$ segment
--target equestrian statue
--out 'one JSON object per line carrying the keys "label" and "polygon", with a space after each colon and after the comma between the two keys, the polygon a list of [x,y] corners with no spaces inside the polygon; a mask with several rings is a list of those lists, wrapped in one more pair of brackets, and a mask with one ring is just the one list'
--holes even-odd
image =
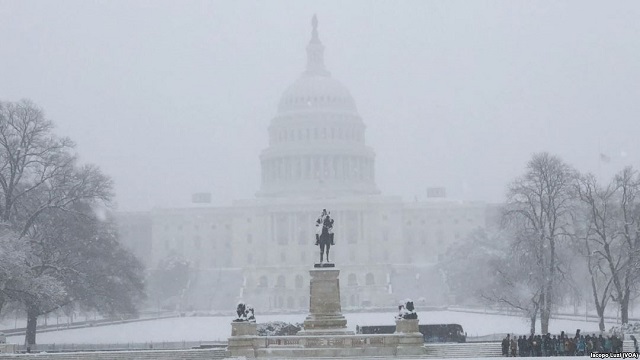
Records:
{"label": "equestrian statue", "polygon": [[333,228],[334,220],[330,216],[330,212],[323,208],[321,215],[316,221],[316,240],[315,245],[318,245],[320,248],[320,263],[322,264],[324,260],[324,253],[326,247],[326,260],[329,264],[329,253],[331,245],[334,245],[334,237]]}

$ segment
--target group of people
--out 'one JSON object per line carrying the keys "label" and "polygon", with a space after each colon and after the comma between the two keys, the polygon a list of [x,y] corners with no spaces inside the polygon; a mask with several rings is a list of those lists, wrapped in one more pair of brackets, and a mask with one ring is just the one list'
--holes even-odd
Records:
{"label": "group of people", "polygon": [[623,341],[615,335],[603,337],[602,335],[596,336],[587,335],[583,336],[578,329],[574,337],[567,336],[563,331],[559,336],[547,334],[546,335],[514,336],[507,335],[502,342],[502,354],[506,357],[511,357],[570,356],[588,356],[591,352],[606,353],[611,353],[622,352]]}

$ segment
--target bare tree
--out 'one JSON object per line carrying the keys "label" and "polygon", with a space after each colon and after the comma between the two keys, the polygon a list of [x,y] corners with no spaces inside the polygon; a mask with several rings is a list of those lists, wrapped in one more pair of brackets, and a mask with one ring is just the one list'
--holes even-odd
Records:
{"label": "bare tree", "polygon": [[538,291],[539,297],[541,328],[543,333],[548,332],[549,321],[551,312],[557,300],[557,286],[563,279],[565,275],[557,247],[568,237],[570,226],[571,213],[574,209],[574,190],[573,186],[576,175],[574,169],[555,156],[545,153],[534,154],[528,164],[526,173],[511,184],[508,191],[507,200],[507,210],[505,214],[505,223],[513,227],[522,235],[518,239],[529,242],[528,249],[536,256],[535,269],[543,283]]}
{"label": "bare tree", "polygon": [[530,319],[530,333],[534,335],[536,322],[540,309],[540,296],[544,284],[540,273],[537,269],[537,261],[538,257],[534,254],[535,250],[528,249],[532,242],[513,239],[523,234],[510,234],[511,241],[505,245],[500,255],[492,258],[491,265],[493,275],[491,282],[487,284],[481,294],[482,298],[491,303],[503,304],[520,311]]}
{"label": "bare tree", "polygon": [[640,274],[640,178],[635,170],[631,167],[627,167],[617,174],[614,181],[619,190],[619,232],[623,243],[622,247],[624,256],[620,263],[622,270],[613,280],[615,288],[615,293],[611,298],[620,305],[621,319],[622,323],[628,323],[629,317],[629,305],[632,291],[637,285]]}
{"label": "bare tree", "polygon": [[605,331],[604,314],[611,292],[611,287],[614,282],[618,282],[619,274],[623,267],[624,248],[620,246],[621,237],[617,227],[617,223],[619,212],[616,207],[616,197],[619,188],[615,182],[603,187],[599,185],[596,178],[591,173],[578,177],[576,185],[576,192],[582,205],[576,213],[576,220],[574,226],[574,234],[577,240],[576,249],[585,256],[590,279],[591,291],[599,320],[599,327],[601,331]]}
{"label": "bare tree", "polygon": [[77,158],[71,152],[75,146],[69,138],[60,138],[53,135],[53,123],[45,118],[41,109],[27,99],[16,103],[0,102],[0,219],[9,224],[21,237],[26,235],[37,218],[45,209],[56,208],[64,209],[77,200],[101,200],[107,202],[112,198],[111,180],[105,176],[94,166],[88,165],[80,167],[76,166]]}
{"label": "bare tree", "polygon": [[109,316],[120,314],[131,316],[137,313],[136,305],[144,298],[143,268],[140,262],[119,244],[113,219],[99,220],[89,203],[75,203],[70,210],[50,209],[42,213],[30,231],[31,253],[26,260],[32,279],[52,279],[63,286],[64,296],[53,302],[39,301],[39,291],[23,292],[16,298],[25,305],[27,312],[27,321],[26,344],[36,344],[36,326],[38,317],[64,307],[79,307],[86,310],[96,310],[102,314]]}
{"label": "bare tree", "polygon": [[96,207],[108,207],[112,197],[112,181],[93,165],[78,166],[73,150],[74,144],[67,138],[59,138],[53,134],[53,125],[33,103],[24,100],[16,103],[0,102],[0,218],[16,236],[19,241],[16,247],[25,251],[23,276],[1,279],[0,298],[22,303],[27,309],[27,344],[35,344],[37,317],[65,306],[79,306],[96,309],[106,314],[135,312],[136,299],[140,299],[143,286],[141,265],[133,256],[119,246],[115,229],[109,222],[99,221],[94,211]]}

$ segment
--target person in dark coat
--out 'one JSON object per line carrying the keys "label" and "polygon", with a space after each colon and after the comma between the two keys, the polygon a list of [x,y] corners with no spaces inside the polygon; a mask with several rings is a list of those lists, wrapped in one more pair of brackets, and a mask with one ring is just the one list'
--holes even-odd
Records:
{"label": "person in dark coat", "polygon": [[510,336],[509,334],[503,339],[502,344],[502,354],[504,357],[508,357],[509,352],[510,340]]}
{"label": "person in dark coat", "polygon": [[517,341],[518,343],[518,350],[519,354],[517,354],[521,357],[525,356],[524,350],[524,336],[520,335],[522,336],[519,336]]}
{"label": "person in dark coat", "polygon": [[600,334],[596,342],[597,349],[595,350],[598,352],[605,352],[605,340],[602,335],[603,334]]}

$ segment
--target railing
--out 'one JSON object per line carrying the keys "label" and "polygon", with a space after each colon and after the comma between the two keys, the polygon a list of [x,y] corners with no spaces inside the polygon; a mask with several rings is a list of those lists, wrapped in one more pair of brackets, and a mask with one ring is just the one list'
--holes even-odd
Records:
{"label": "railing", "polygon": [[291,348],[300,347],[323,348],[338,348],[371,347],[397,346],[399,342],[399,335],[395,334],[376,334],[366,335],[358,334],[348,336],[344,335],[306,336],[275,336],[265,337],[264,342],[264,347],[270,347]]}
{"label": "railing", "polygon": [[[154,350],[181,350],[197,348],[213,348],[211,347],[224,348],[227,346],[226,342],[202,341],[184,341],[180,342],[156,342],[134,343],[93,344],[75,344],[71,343],[63,344],[39,344],[30,346],[30,351],[34,353],[37,352],[76,352],[99,351],[131,351]],[[23,345],[16,345],[16,351],[21,352],[26,352],[27,346]]]}

